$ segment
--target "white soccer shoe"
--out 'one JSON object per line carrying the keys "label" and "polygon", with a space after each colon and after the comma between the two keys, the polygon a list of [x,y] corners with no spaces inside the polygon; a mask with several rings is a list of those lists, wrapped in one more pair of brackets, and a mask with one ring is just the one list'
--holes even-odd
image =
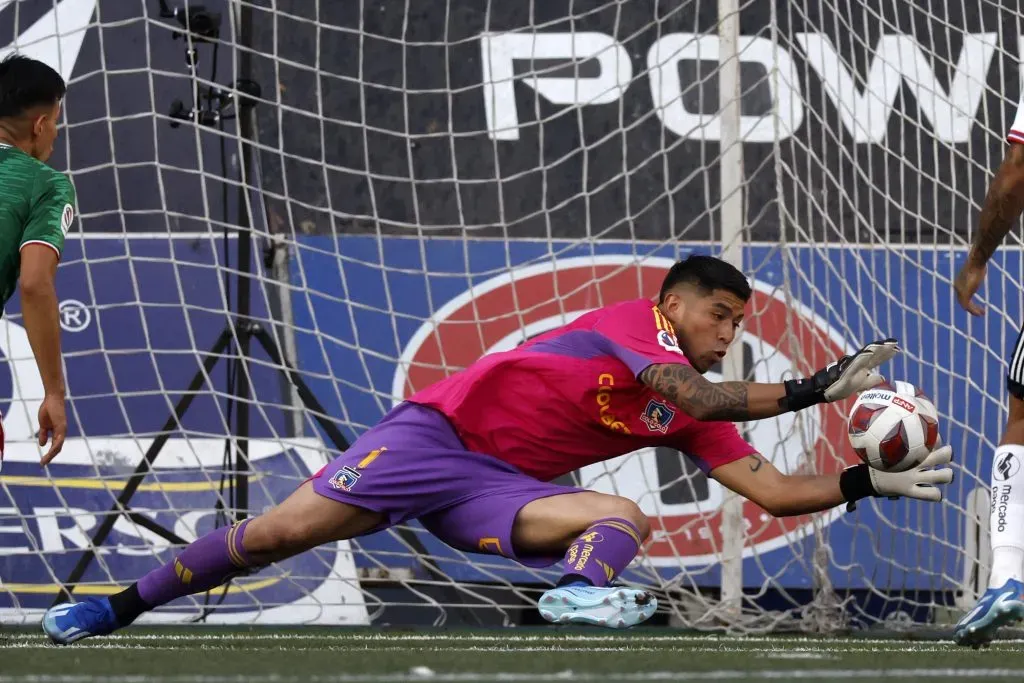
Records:
{"label": "white soccer shoe", "polygon": [[657,607],[657,600],[650,592],[635,589],[619,587],[598,587],[577,585],[557,587],[547,591],[541,597],[539,603],[540,614],[547,622],[567,624],[587,624],[619,629],[629,628],[645,621],[653,615]]}

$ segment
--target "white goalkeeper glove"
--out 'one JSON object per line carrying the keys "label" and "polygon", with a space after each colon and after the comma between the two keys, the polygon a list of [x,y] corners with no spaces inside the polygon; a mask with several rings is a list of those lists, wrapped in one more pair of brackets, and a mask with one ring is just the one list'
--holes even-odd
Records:
{"label": "white goalkeeper glove", "polygon": [[872,486],[877,496],[906,497],[935,502],[942,501],[942,493],[938,485],[947,484],[953,482],[953,470],[948,467],[937,467],[941,465],[948,465],[952,459],[952,447],[947,445],[935,449],[919,465],[904,472],[885,472],[871,468],[868,469]]}
{"label": "white goalkeeper glove", "polygon": [[866,390],[881,384],[885,379],[875,369],[895,356],[900,351],[897,340],[890,338],[869,343],[854,354],[845,356],[831,363],[809,378],[785,381],[786,395],[781,402],[784,408],[790,411],[796,411],[824,402],[832,402],[844,399],[858,392]]}
{"label": "white goalkeeper glove", "polygon": [[848,468],[840,474],[840,488],[844,497],[849,503],[848,510],[853,510],[857,500],[868,496],[896,498],[905,497],[934,502],[941,502],[943,493],[938,486],[951,483],[954,477],[953,469],[946,467],[952,461],[952,447],[939,445],[918,465],[906,471],[900,472],[886,472],[875,469],[863,464]]}

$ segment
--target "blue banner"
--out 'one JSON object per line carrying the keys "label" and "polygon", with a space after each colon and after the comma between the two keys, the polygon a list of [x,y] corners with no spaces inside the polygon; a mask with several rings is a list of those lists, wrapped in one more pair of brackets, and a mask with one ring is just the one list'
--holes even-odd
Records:
{"label": "blue banner", "polygon": [[[102,523],[218,337],[235,322],[224,313],[225,290],[221,239],[166,238],[121,240],[90,238],[68,241],[57,281],[68,389],[69,438],[61,455],[44,471],[37,463],[42,452],[33,439],[43,389],[20,317],[18,296],[8,304],[0,340],[5,370],[0,372],[0,389],[7,439],[0,488],[0,622],[34,620],[57,596]],[[229,367],[237,351],[228,350],[211,371],[128,506],[187,541],[234,520],[238,487],[232,462],[234,421],[224,402],[230,391]],[[348,544],[338,542],[235,581],[229,588],[178,600],[143,621],[191,620],[217,605],[213,622],[326,623],[365,623],[367,618]],[[283,499],[328,459],[318,438],[287,438],[281,379],[258,344],[253,343],[250,370],[252,385],[250,471],[247,478],[248,512],[257,514]],[[76,598],[114,593],[174,557],[171,542],[121,515],[75,589]],[[263,290],[254,286],[252,320],[265,322],[269,319]]]}
{"label": "blue banner", "polygon": [[[886,368],[889,378],[911,381],[931,397],[940,411],[940,433],[955,449],[957,477],[941,505],[871,499],[850,514],[838,509],[817,518],[773,520],[751,504],[744,506],[746,585],[761,586],[768,577],[784,588],[810,588],[814,549],[820,540],[830,548],[830,581],[839,588],[954,590],[965,574],[964,549],[973,530],[967,507],[984,510],[991,451],[1004,423],[1004,361],[1016,337],[1021,303],[1007,273],[1020,273],[1020,253],[1000,252],[990,268],[986,318],[970,319],[952,301],[949,282],[963,254],[928,249],[868,250],[754,246],[744,252],[747,270],[756,273],[756,291],[744,330],[744,365],[758,380],[775,381],[796,370],[811,370],[865,341],[889,335],[899,338],[904,352]],[[0,619],[22,619],[49,604],[215,340],[231,321],[224,313],[223,244],[218,240],[137,238],[126,241],[90,238],[70,241],[58,274],[71,428],[66,450],[45,474],[38,467],[39,448],[32,443],[41,391],[15,297],[6,310],[0,344],[9,372],[0,372],[0,390],[9,444],[0,483]],[[653,294],[668,263],[703,247],[564,243],[307,237],[295,251],[292,296],[300,371],[348,438],[355,439],[409,391],[488,352],[510,347],[582,311],[625,297]],[[628,578],[717,586],[722,489],[673,455],[647,450],[578,472],[582,486],[635,499],[652,518],[654,537]],[[230,382],[227,357],[219,361],[131,504],[187,540],[226,520],[218,513],[232,506],[232,472],[220,473],[233,423],[224,410]],[[354,559],[345,544],[312,552],[245,580],[254,588],[227,593],[219,614],[252,621],[254,603],[297,606],[322,589],[348,596],[357,566],[406,568],[422,576],[425,572],[404,539],[384,532],[358,540]],[[288,398],[263,349],[253,344],[251,513],[279,501],[331,455],[312,430],[302,438],[286,437]],[[857,460],[846,442],[843,409],[834,405],[803,417],[785,416],[747,426],[746,436],[781,470],[793,472],[812,463],[820,471],[835,471]],[[78,595],[112,592],[172,556],[167,541],[121,519],[83,579]],[[446,574],[459,581],[533,581],[539,575],[501,558],[455,552],[413,525],[416,536]],[[203,598],[184,600],[155,619],[186,618],[203,610]],[[254,287],[252,319],[270,325],[267,290]],[[362,610],[309,618],[350,622],[366,618]],[[355,592],[347,604],[364,602]]]}

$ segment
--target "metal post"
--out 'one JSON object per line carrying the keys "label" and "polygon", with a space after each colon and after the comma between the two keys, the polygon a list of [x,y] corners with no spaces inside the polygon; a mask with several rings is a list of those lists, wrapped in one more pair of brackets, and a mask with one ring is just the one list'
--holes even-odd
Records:
{"label": "metal post", "polygon": [[[741,120],[740,97],[741,92],[739,50],[740,9],[738,0],[718,0],[719,66],[718,80],[719,90],[721,203],[719,213],[722,247],[721,257],[741,270],[743,266],[742,250],[745,213],[743,186],[743,156],[740,125]],[[737,494],[726,490],[722,508],[722,572],[721,585],[722,617],[732,623],[740,616],[742,605],[743,576],[742,553],[744,544],[743,501]],[[742,327],[723,363],[723,381],[743,380]]]}
{"label": "metal post", "polygon": [[[248,192],[248,178],[250,170],[253,109],[246,98],[236,94],[237,125],[240,142],[240,181],[238,189],[237,264],[239,273],[236,294],[236,329],[242,329],[250,320],[251,288],[253,248],[252,243],[252,228]],[[237,336],[238,349],[236,391],[232,399],[235,403],[235,443],[236,519],[241,520],[247,516],[249,504],[248,487],[249,471],[250,402],[251,392],[248,362],[251,346],[250,334],[241,334]],[[252,9],[248,3],[241,3],[238,8],[238,79],[248,81],[252,76],[252,61],[249,47],[252,29]]]}

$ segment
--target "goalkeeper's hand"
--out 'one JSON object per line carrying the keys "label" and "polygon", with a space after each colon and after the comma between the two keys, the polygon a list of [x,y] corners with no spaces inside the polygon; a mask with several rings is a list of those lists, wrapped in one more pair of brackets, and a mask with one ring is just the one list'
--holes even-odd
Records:
{"label": "goalkeeper's hand", "polygon": [[786,394],[782,404],[787,410],[796,411],[824,402],[832,402],[844,399],[858,392],[872,388],[882,383],[885,378],[875,370],[899,352],[897,340],[890,338],[869,343],[854,354],[844,356],[815,373],[811,378],[785,381]]}
{"label": "goalkeeper's hand", "polygon": [[952,469],[948,466],[952,459],[952,447],[939,445],[918,465],[904,472],[884,472],[862,464],[845,469],[840,476],[840,488],[849,505],[849,509],[854,509],[856,501],[869,496],[894,498],[905,497],[934,502],[941,502],[943,493],[938,486],[951,483],[954,477]]}
{"label": "goalkeeper's hand", "polygon": [[871,468],[868,471],[874,495],[881,497],[906,497],[935,502],[942,501],[942,490],[937,486],[951,483],[954,477],[952,468],[946,466],[952,461],[952,447],[947,445],[936,448],[919,465],[904,472],[885,472]]}

